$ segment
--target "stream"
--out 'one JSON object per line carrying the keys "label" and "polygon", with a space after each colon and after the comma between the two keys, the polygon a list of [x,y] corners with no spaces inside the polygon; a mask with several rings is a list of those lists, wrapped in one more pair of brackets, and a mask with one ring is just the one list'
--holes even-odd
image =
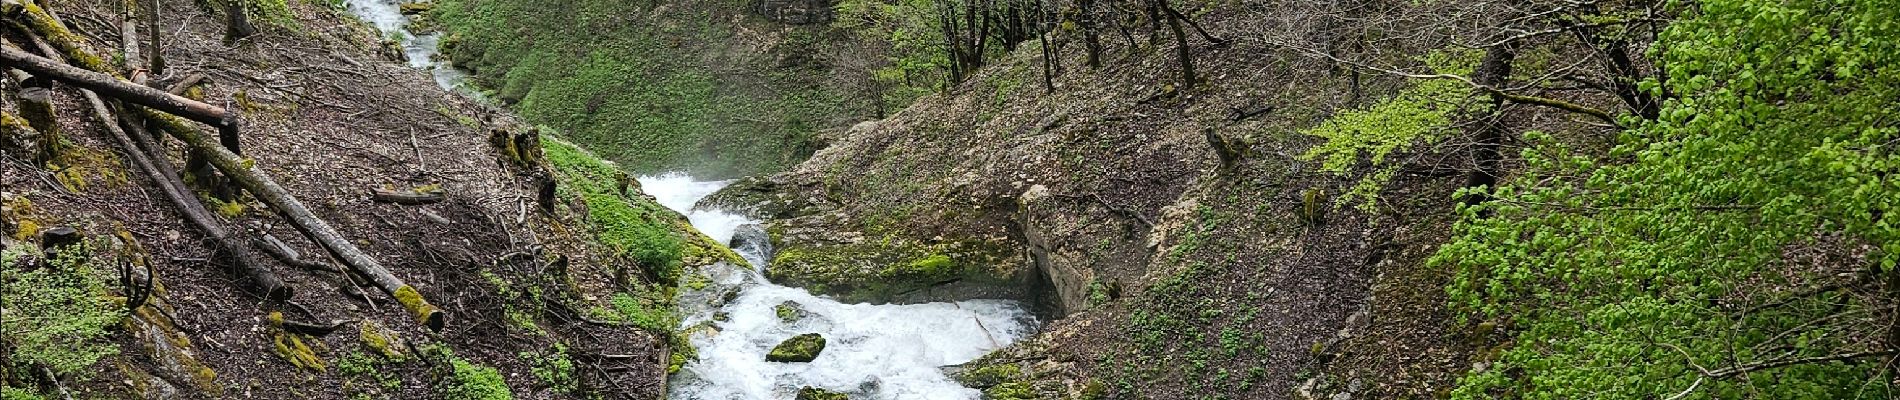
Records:
{"label": "stream", "polygon": [[[704,268],[712,283],[701,289],[683,289],[679,299],[682,329],[688,329],[699,355],[669,379],[669,399],[727,400],[793,399],[800,388],[809,386],[850,394],[853,399],[906,400],[966,400],[979,398],[980,391],[964,387],[947,377],[940,367],[964,363],[1033,334],[1039,324],[1029,309],[1015,301],[977,300],[906,305],[847,304],[812,294],[804,289],[777,285],[765,279],[761,270],[721,263]],[[408,21],[396,0],[347,0],[348,10],[389,37],[398,39],[410,66],[430,72],[436,82],[444,88],[481,101],[481,94],[466,84],[469,74],[435,58],[440,33],[413,34],[404,28]],[[701,199],[724,187],[730,181],[700,181],[676,173],[639,178],[643,190],[664,206],[686,215],[694,227],[721,243],[729,243],[745,226],[759,223],[734,213],[694,208]],[[816,359],[807,363],[765,362],[765,353],[785,339],[804,333],[819,333],[828,343]],[[771,249],[767,240],[734,242],[734,250],[754,266],[768,267]],[[789,323],[778,317],[777,306],[795,304],[803,316]]]}
{"label": "stream", "polygon": [[[790,399],[804,385],[875,399],[977,399],[980,393],[950,380],[938,367],[966,362],[1034,333],[1038,322],[1018,301],[978,300],[907,305],[847,304],[812,294],[803,289],[773,284],[757,270],[719,263],[706,270],[714,283],[701,290],[686,290],[681,296],[683,328],[697,327],[723,313],[727,320],[711,324],[715,328],[690,330],[700,356],[672,378],[670,397],[676,399]],[[694,208],[695,202],[724,186],[726,181],[695,181],[683,174],[640,178],[643,190],[667,207],[686,214],[695,227],[722,243],[731,240],[743,225],[757,223],[732,213]],[[768,363],[763,356],[781,341],[802,333],[819,333],[828,340],[825,350],[811,363]],[[755,265],[766,265],[770,248],[758,240],[734,243],[735,251]],[[805,314],[789,324],[778,317],[777,306],[791,302]],[[737,289],[738,296],[717,308],[725,291]]]}

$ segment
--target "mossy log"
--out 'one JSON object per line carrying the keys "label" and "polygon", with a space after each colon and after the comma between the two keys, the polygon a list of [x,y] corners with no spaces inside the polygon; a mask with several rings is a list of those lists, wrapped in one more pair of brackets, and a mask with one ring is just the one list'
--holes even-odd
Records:
{"label": "mossy log", "polygon": [[[150,136],[137,126],[136,121],[127,121],[126,126],[141,131],[129,133],[122,129],[102,99],[94,93],[88,91],[83,93],[91,105],[92,111],[98,120],[137,167],[158,185],[162,194],[192,223],[216,242],[220,251],[230,258],[233,264],[262,295],[273,300],[286,300],[293,296],[293,290],[256,258],[251,248],[214,218],[209,210],[178,181],[175,173],[168,162],[152,160],[133,137],[143,138]],[[145,139],[143,144],[148,147],[156,145]]]}
{"label": "mossy log", "polygon": [[42,164],[51,161],[61,152],[60,128],[56,116],[56,109],[51,97],[51,89],[42,87],[28,87],[21,90],[17,107],[20,113],[19,117],[38,134],[36,140],[38,145],[35,153],[30,154],[32,162]]}
{"label": "mossy log", "polygon": [[4,111],[0,111],[0,151],[18,152],[36,160],[43,151],[42,135],[24,119]]}
{"label": "mossy log", "polygon": [[[143,86],[130,84],[112,75],[67,66],[11,48],[0,48],[0,60],[21,69],[147,107],[143,113],[208,160],[213,166],[289,220],[300,231],[320,244],[334,256],[403,304],[419,321],[437,332],[446,325],[446,313],[428,302],[415,290],[359,249],[256,166],[254,161],[242,158],[232,149],[215,142],[177,118],[154,110],[180,114],[201,121],[221,121],[235,133],[235,118],[222,109]],[[111,67],[84,49],[82,43],[61,43],[76,38],[35,6],[15,0],[0,0],[0,15],[25,15],[35,29],[56,30],[45,35],[61,50],[69,53],[69,58],[94,71],[111,71]]]}

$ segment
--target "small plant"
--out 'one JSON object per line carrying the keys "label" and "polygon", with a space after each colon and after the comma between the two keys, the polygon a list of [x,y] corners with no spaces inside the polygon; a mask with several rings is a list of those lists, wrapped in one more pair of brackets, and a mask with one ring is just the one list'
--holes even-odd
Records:
{"label": "small plant", "polygon": [[617,293],[612,299],[615,311],[619,314],[621,320],[652,332],[659,333],[671,332],[673,327],[677,325],[678,318],[664,302],[643,298],[637,298],[627,293]]}
{"label": "small plant", "polygon": [[558,392],[569,393],[578,389],[578,382],[573,361],[567,355],[565,346],[557,345],[554,351],[546,354],[535,352],[523,352],[519,354],[521,358],[531,364],[531,372],[540,382],[553,390]]}
{"label": "small plant", "polygon": [[452,375],[439,386],[438,391],[444,399],[497,400],[513,400],[512,393],[499,372],[494,368],[480,365],[458,358],[451,358]]}

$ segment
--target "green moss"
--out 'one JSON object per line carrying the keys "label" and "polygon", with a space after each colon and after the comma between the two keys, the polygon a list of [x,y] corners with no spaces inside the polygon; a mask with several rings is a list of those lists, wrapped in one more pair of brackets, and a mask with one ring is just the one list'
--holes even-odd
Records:
{"label": "green moss", "polygon": [[499,372],[495,368],[472,363],[459,358],[451,358],[450,362],[452,369],[451,375],[439,384],[437,389],[441,399],[468,400],[513,400],[512,392]]}
{"label": "green moss", "polygon": [[795,400],[848,400],[849,398],[846,394],[835,392],[828,390],[809,386],[805,386],[798,390]]}
{"label": "green moss", "polygon": [[668,374],[677,373],[688,362],[696,358],[698,354],[696,346],[692,345],[689,338],[685,334],[676,332],[668,336],[669,345],[672,350],[670,356],[667,372]]}
{"label": "green moss", "polygon": [[951,281],[1003,284],[1009,282],[1014,273],[1003,266],[1011,265],[1005,252],[978,242],[957,242],[935,245],[923,245],[893,239],[849,244],[803,245],[794,243],[779,250],[767,271],[769,278],[783,284],[804,287],[816,293],[832,295],[848,302],[879,302],[890,301],[899,295]]}
{"label": "green moss", "polygon": [[23,261],[37,251],[21,245],[0,251],[0,287],[5,288],[5,296],[0,296],[0,327],[0,338],[14,350],[9,360],[0,361],[17,367],[44,367],[61,376],[87,376],[91,366],[103,358],[119,353],[119,347],[108,339],[108,328],[119,323],[126,314],[123,305],[111,299],[107,287],[108,267],[96,264],[110,257],[93,255],[94,243],[88,242],[64,248],[44,257],[51,266],[29,269]]}
{"label": "green moss", "polygon": [[557,345],[555,350],[545,354],[537,352],[523,352],[519,354],[520,358],[531,365],[531,373],[545,386],[557,392],[568,393],[573,392],[579,388],[578,379],[573,361],[567,355],[565,346]]}
{"label": "green moss", "polygon": [[587,205],[587,225],[598,241],[612,249],[615,254],[632,258],[658,278],[663,285],[674,286],[683,274],[683,254],[685,247],[678,229],[684,218],[649,200],[630,198],[620,192],[617,178],[622,173],[615,165],[604,161],[573,145],[545,136],[542,142],[545,155],[556,171],[560,181],[559,189],[564,197],[579,198]]}
{"label": "green moss", "polygon": [[[326,370],[326,366],[323,360],[315,354],[315,350],[303,340],[304,335],[280,331],[273,335],[274,350],[277,355],[294,365],[300,368],[321,372]],[[274,312],[273,315],[281,318],[280,314]]]}
{"label": "green moss", "polygon": [[35,392],[19,387],[0,387],[0,400],[46,400],[46,398]]}
{"label": "green moss", "polygon": [[[780,67],[781,60],[804,58],[816,53],[798,43],[826,43],[820,29],[795,29],[787,36],[809,36],[811,40],[785,40],[760,55],[738,31],[771,32],[786,30],[781,26],[743,28],[759,19],[727,18],[743,7],[698,7],[692,3],[667,5],[666,21],[649,21],[653,4],[607,0],[511,1],[499,0],[440,0],[431,14],[449,37],[442,50],[455,64],[474,71],[474,82],[492,91],[495,98],[514,105],[526,119],[567,131],[572,138],[637,171],[691,170],[702,175],[733,176],[780,169],[804,158],[814,149],[811,139],[817,131],[849,121],[847,103],[856,100],[819,84],[828,74],[812,73],[803,66]],[[706,54],[728,55],[707,59]]]}
{"label": "green moss", "polygon": [[395,359],[403,358],[404,354],[398,348],[402,339],[393,331],[373,320],[365,319],[359,325],[359,341],[368,349],[384,357]]}
{"label": "green moss", "polygon": [[797,303],[790,301],[785,302],[775,306],[775,313],[780,320],[785,323],[793,323],[801,319],[802,315]]}
{"label": "green moss", "polygon": [[959,374],[955,377],[958,382],[968,387],[981,388],[988,388],[1018,379],[1021,372],[1020,366],[1014,363],[1005,363],[1001,364],[979,366]]}
{"label": "green moss", "polygon": [[765,360],[772,362],[810,362],[820,355],[827,345],[824,337],[816,333],[808,333],[795,336],[782,342],[769,351]]}
{"label": "green moss", "polygon": [[1026,382],[1007,382],[992,387],[983,391],[983,398],[987,400],[1033,400],[1041,398],[1030,384]]}
{"label": "green moss", "polygon": [[441,317],[438,309],[423,298],[412,286],[404,285],[397,289],[392,296],[416,317],[418,322],[426,325],[433,329],[440,329]]}
{"label": "green moss", "polygon": [[671,332],[678,324],[679,318],[673,310],[672,303],[664,299],[658,298],[659,292],[649,293],[639,296],[623,292],[614,295],[611,299],[614,309],[618,314],[618,319],[654,333],[664,333]]}

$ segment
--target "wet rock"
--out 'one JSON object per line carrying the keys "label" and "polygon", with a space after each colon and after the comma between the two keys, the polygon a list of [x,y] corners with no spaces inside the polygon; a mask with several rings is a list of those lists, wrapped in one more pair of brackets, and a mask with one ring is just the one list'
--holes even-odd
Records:
{"label": "wet rock", "polygon": [[787,324],[795,323],[810,315],[810,312],[804,309],[802,305],[794,301],[787,301],[775,306],[775,312],[778,318],[783,322]]}
{"label": "wet rock", "polygon": [[979,389],[987,389],[1016,379],[1022,370],[1017,364],[1011,363],[1004,364],[973,366],[961,366],[953,370],[946,370],[946,374],[964,386]]}
{"label": "wet rock", "polygon": [[773,251],[770,234],[758,224],[746,224],[738,227],[734,232],[733,236],[728,245],[732,250],[741,254],[755,254],[765,260],[770,260],[773,256]]}
{"label": "wet rock", "polygon": [[773,348],[766,356],[766,360],[772,362],[810,362],[820,355],[826,346],[826,339],[817,333],[808,333],[795,336],[786,340]]}
{"label": "wet rock", "polygon": [[433,7],[433,3],[423,2],[404,2],[399,5],[401,13],[405,15],[415,15],[429,12]]}
{"label": "wet rock", "polygon": [[809,386],[805,386],[799,390],[795,400],[847,400],[849,397],[845,394]]}
{"label": "wet rock", "polygon": [[834,239],[851,235],[834,234],[824,240],[788,240],[780,248],[765,273],[768,279],[781,284],[806,288],[814,293],[832,296],[843,302],[904,303],[965,300],[976,298],[1026,298],[1026,282],[1033,271],[1014,248],[994,242],[973,240],[951,240],[940,243],[923,243],[907,240],[864,240],[852,242]]}

